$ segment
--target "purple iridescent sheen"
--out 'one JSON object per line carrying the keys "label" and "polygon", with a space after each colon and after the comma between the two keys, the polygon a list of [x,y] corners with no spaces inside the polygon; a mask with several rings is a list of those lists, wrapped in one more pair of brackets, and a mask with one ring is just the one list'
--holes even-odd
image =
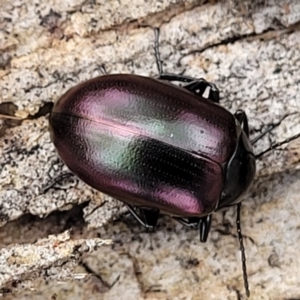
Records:
{"label": "purple iridescent sheen", "polygon": [[133,75],[108,75],[92,79],[76,86],[63,95],[55,105],[50,117],[51,137],[60,156],[74,174],[91,186],[124,202],[136,206],[156,208],[169,215],[200,216],[206,215],[215,209],[221,196],[224,184],[224,171],[235,150],[237,143],[236,121],[230,113],[220,106],[180,88],[150,78]]}

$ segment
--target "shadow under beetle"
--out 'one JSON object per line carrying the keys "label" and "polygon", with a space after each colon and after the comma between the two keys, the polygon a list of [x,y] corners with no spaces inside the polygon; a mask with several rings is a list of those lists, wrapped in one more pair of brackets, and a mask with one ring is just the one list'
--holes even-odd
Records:
{"label": "shadow under beetle", "polygon": [[[248,285],[245,254],[240,224],[241,196],[247,192],[254,179],[256,167],[255,160],[263,154],[300,136],[296,135],[289,139],[274,145],[258,155],[253,154],[252,145],[273,128],[269,128],[251,143],[249,139],[249,129],[246,113],[239,109],[234,115],[219,105],[219,92],[215,85],[204,80],[181,75],[163,73],[162,65],[159,54],[157,28],[155,43],[155,54],[159,75],[156,79],[134,75],[117,74],[100,76],[82,83],[70,89],[56,102],[50,115],[50,127],[51,137],[61,158],[75,175],[92,187],[125,203],[132,214],[146,228],[154,228],[160,213],[168,215],[186,225],[199,228],[201,242],[206,242],[210,229],[212,212],[237,204],[237,228],[240,245],[246,294],[250,294]],[[172,80],[185,83],[182,87],[171,84]]]}

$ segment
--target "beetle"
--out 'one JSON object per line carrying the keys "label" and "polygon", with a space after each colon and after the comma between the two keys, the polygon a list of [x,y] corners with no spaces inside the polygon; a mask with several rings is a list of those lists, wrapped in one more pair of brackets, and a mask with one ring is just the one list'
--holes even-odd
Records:
{"label": "beetle", "polygon": [[[272,146],[261,154],[255,156],[249,136],[249,127],[246,113],[239,109],[234,115],[219,104],[219,91],[215,85],[205,80],[186,76],[164,73],[158,47],[158,30],[156,30],[155,53],[159,76],[154,78],[125,74],[103,75],[78,84],[65,93],[54,105],[49,118],[51,138],[61,158],[75,175],[92,187],[125,203],[134,217],[147,228],[154,228],[160,214],[169,215],[185,225],[199,228],[201,243],[207,240],[211,224],[211,216],[214,212],[237,204],[237,227],[242,257],[245,290],[249,297],[249,291],[246,268],[246,261],[240,224],[240,210],[242,197],[250,188],[254,178],[256,169],[256,158],[272,149],[299,137],[298,135]],[[184,82],[182,86],[172,85],[173,81]],[[258,136],[261,138],[269,129]]]}

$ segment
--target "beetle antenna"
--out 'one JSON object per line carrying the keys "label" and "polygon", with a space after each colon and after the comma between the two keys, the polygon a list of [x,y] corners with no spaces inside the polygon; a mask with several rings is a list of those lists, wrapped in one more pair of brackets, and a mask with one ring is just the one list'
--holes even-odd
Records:
{"label": "beetle antenna", "polygon": [[282,145],[286,144],[298,138],[300,138],[300,133],[297,134],[283,141],[276,143],[272,145],[268,148],[264,150],[260,153],[256,155],[255,156],[256,159],[260,158],[262,156],[266,153],[281,146]]}
{"label": "beetle antenna", "polygon": [[290,116],[299,113],[297,112],[292,112],[294,113],[287,114],[283,116],[280,120],[275,123],[269,125],[269,127],[263,132],[253,139],[251,140],[251,144],[253,145],[264,136],[275,128],[279,126],[283,120]]}
{"label": "beetle antenna", "polygon": [[240,246],[242,265],[243,277],[244,281],[244,285],[247,297],[251,296],[250,295],[250,291],[249,288],[247,271],[246,262],[245,250],[243,241],[243,237],[241,229],[240,219],[241,203],[241,202],[237,204],[237,219],[236,217],[237,232]]}
{"label": "beetle antenna", "polygon": [[159,75],[163,74],[163,67],[161,57],[160,58],[159,41],[160,29],[156,27],[154,30],[155,34],[154,48],[155,54],[156,63],[158,70]]}

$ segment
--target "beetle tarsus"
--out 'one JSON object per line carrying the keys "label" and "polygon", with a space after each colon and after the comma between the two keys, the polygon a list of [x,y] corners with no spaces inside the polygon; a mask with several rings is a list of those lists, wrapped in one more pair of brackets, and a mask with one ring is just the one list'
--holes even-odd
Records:
{"label": "beetle tarsus", "polygon": [[55,179],[50,182],[45,186],[42,189],[42,193],[44,194],[50,190],[52,188],[54,188],[54,186],[62,181],[67,178],[74,176],[74,174],[70,172],[65,172],[67,173],[64,173],[59,176]]}
{"label": "beetle tarsus", "polygon": [[[268,124],[268,128],[266,130],[262,131],[261,132],[258,136],[251,140],[251,144],[253,145],[264,136],[268,133],[272,131],[273,129],[277,127],[281,124],[283,120],[290,116],[298,113],[299,112],[295,112],[287,114],[280,118],[277,122],[270,124]],[[266,125],[265,123],[264,126]]]}
{"label": "beetle tarsus", "polygon": [[[159,214],[160,213],[159,210],[153,209],[149,210],[151,209],[135,208],[134,206],[127,204],[126,205],[129,211],[140,224],[149,230],[154,230],[154,229],[156,226],[158,220]],[[139,210],[139,213],[136,211]]]}

